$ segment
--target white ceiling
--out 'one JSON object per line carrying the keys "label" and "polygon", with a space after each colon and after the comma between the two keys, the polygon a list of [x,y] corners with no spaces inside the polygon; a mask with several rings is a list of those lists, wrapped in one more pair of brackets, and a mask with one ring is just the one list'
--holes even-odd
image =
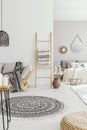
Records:
{"label": "white ceiling", "polygon": [[82,21],[87,20],[87,0],[54,0],[54,21]]}

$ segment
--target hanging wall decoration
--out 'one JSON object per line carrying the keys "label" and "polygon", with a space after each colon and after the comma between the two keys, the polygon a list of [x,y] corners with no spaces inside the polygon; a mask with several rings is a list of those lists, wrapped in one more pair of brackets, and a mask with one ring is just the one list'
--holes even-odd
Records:
{"label": "hanging wall decoration", "polygon": [[7,32],[3,31],[2,28],[2,13],[3,15],[2,10],[3,12],[2,7],[3,7],[2,4],[2,0],[1,1],[1,24],[0,37],[0,46],[2,47],[9,46],[9,34],[8,36]]}
{"label": "hanging wall decoration", "polygon": [[68,50],[66,46],[60,46],[58,49],[59,53],[63,54],[67,53]]}
{"label": "hanging wall decoration", "polygon": [[79,35],[77,34],[70,45],[70,48],[73,53],[77,53],[81,52],[83,48],[83,43],[82,45],[83,42]]}

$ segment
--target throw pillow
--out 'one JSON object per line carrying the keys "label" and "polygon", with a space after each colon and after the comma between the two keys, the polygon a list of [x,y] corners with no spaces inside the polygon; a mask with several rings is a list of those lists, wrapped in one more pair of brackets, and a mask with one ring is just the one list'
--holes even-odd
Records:
{"label": "throw pillow", "polygon": [[60,64],[62,69],[66,69],[67,68],[67,64],[66,61],[61,61]]}
{"label": "throw pillow", "polygon": [[21,76],[23,69],[23,63],[19,61],[20,62],[16,62],[15,69],[14,69],[16,76],[19,87],[20,91],[21,89],[21,83],[22,79]]}
{"label": "throw pillow", "polygon": [[15,67],[15,63],[4,63],[3,65],[3,69],[2,73],[5,74],[11,72],[13,72]]}
{"label": "throw pillow", "polygon": [[3,63],[0,63],[0,73],[2,73]]}

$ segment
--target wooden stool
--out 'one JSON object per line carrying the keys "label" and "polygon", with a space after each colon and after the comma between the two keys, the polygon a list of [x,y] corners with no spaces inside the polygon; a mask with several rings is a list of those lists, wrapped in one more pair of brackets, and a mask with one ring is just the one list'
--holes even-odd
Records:
{"label": "wooden stool", "polygon": [[[9,122],[11,121],[11,114],[10,105],[9,92],[9,88],[7,87],[1,86],[3,87],[0,87],[1,101],[1,106],[2,118],[3,126],[3,130],[8,130],[9,126]],[[4,114],[5,116],[4,109],[4,101],[5,103],[5,109],[6,107],[5,111],[6,109],[7,122],[6,125],[7,123],[7,128],[5,127],[5,123]],[[3,97],[3,92],[4,94],[4,100]]]}

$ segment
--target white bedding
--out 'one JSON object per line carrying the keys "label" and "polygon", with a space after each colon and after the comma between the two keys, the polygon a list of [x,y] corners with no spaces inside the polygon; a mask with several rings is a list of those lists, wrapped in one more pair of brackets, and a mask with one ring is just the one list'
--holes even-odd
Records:
{"label": "white bedding", "polygon": [[81,80],[81,84],[87,84],[87,69],[82,67],[80,68],[69,68],[64,70],[64,74],[63,79],[64,82],[70,82],[70,79],[80,79]]}

